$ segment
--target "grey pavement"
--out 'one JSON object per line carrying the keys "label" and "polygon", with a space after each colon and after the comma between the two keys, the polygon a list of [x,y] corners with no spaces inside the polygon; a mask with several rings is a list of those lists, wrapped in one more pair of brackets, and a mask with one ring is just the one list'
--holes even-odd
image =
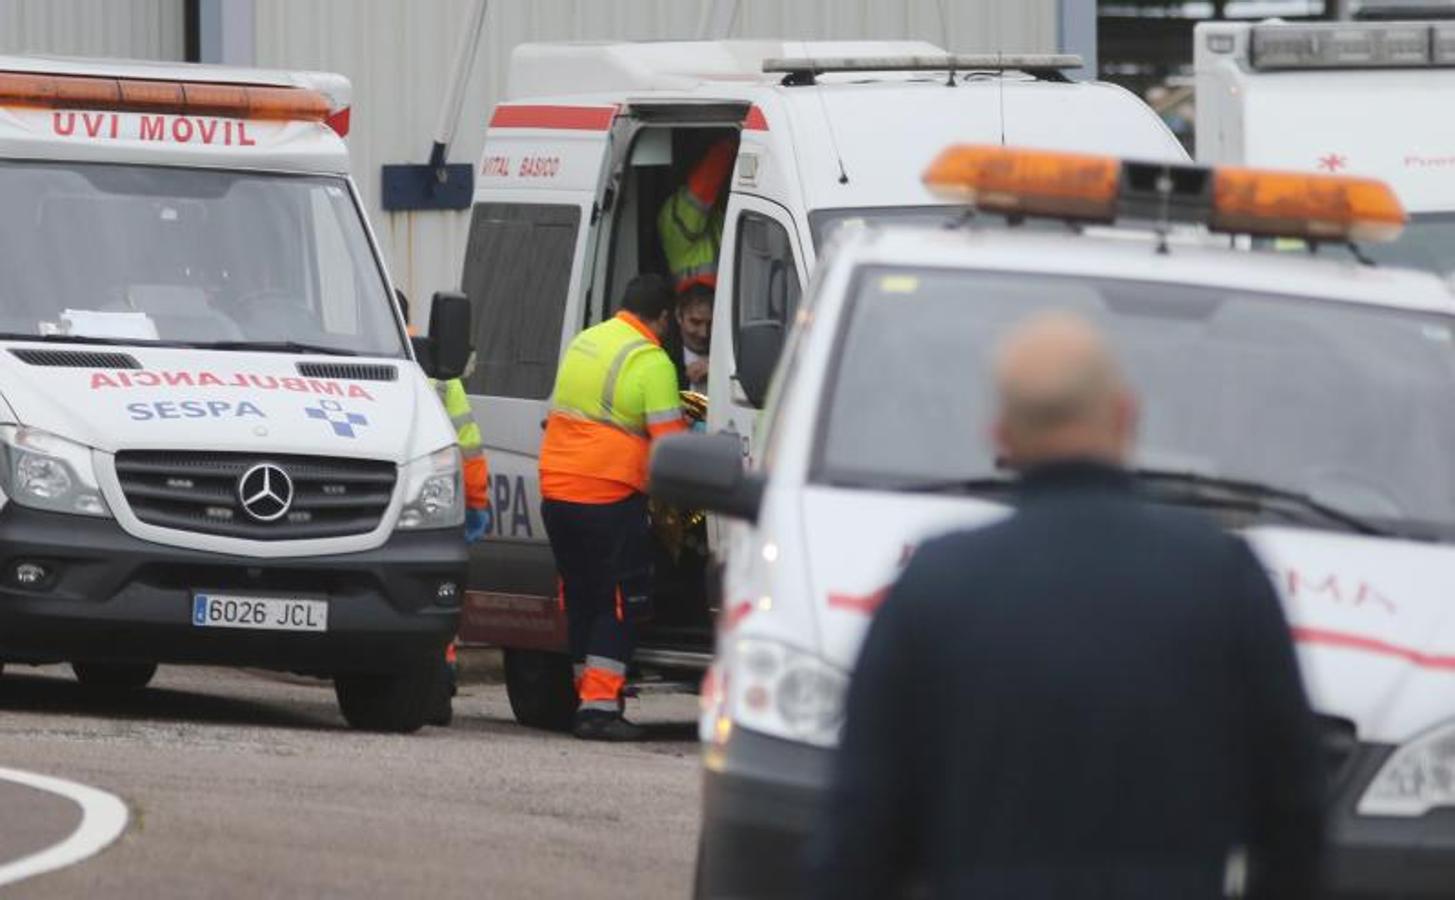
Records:
{"label": "grey pavement", "polygon": [[[43,898],[93,895],[113,898],[396,897],[661,898],[688,896],[698,824],[699,776],[692,696],[652,695],[634,703],[633,718],[651,726],[651,741],[638,745],[595,745],[520,728],[511,720],[502,685],[466,683],[456,704],[456,726],[408,736],[361,735],[344,727],[330,689],[320,684],[225,670],[164,667],[151,688],[128,698],[98,697],[75,684],[66,668],[7,669],[0,683],[0,765],[68,778],[112,792],[127,802],[133,818],[122,839],[93,860],[7,888],[5,897]],[[0,794],[6,829],[13,817],[7,794]]]}
{"label": "grey pavement", "polygon": [[43,790],[0,780],[0,867],[40,852],[64,840],[74,832],[81,820],[81,807],[71,800]]}

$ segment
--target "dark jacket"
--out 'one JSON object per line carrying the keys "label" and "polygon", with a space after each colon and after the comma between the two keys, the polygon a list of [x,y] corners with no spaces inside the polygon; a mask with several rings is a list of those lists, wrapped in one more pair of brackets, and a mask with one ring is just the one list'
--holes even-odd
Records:
{"label": "dark jacket", "polygon": [[674,316],[668,332],[663,338],[662,347],[672,361],[677,373],[680,390],[687,390],[691,387],[686,372],[685,359],[683,350],[684,346],[680,330]]}
{"label": "dark jacket", "polygon": [[1197,514],[1143,502],[1125,473],[1076,462],[1047,467],[1027,477],[1018,513],[1000,524],[933,540],[919,548],[869,629],[849,693],[846,726],[826,815],[813,849],[812,889],[822,898],[884,898],[908,880],[928,882],[934,896],[989,898],[1209,898],[1222,896],[1228,851],[1248,847],[1256,897],[1309,897],[1321,834],[1322,785],[1315,731],[1281,606],[1250,548]]}

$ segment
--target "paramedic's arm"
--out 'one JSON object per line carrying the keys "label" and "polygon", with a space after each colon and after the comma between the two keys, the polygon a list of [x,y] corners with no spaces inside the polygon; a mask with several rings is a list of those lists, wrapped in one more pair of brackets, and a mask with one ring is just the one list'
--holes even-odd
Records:
{"label": "paramedic's arm", "polygon": [[666,351],[649,353],[642,361],[643,407],[648,432],[651,439],[656,440],[666,435],[688,430],[687,423],[683,415],[676,369]]}
{"label": "paramedic's arm", "polygon": [[1293,900],[1315,896],[1323,823],[1323,782],[1314,719],[1305,693],[1283,608],[1263,569],[1244,542],[1235,541],[1235,604],[1239,614],[1239,671],[1247,676],[1243,683],[1244,702],[1252,816],[1249,838],[1250,897]]}
{"label": "paramedic's arm", "polygon": [[921,591],[928,587],[913,561],[874,617],[852,677],[846,707],[847,721],[836,757],[828,801],[809,851],[810,892],[822,900],[891,897],[905,882],[915,847],[914,775],[920,767],[914,756],[915,704],[909,701],[923,689],[915,659],[924,650],[914,633],[912,615]]}
{"label": "paramedic's arm", "polygon": [[714,144],[692,170],[685,185],[702,209],[710,208],[716,203],[730,175],[736,152],[736,141],[730,138],[724,138]]}

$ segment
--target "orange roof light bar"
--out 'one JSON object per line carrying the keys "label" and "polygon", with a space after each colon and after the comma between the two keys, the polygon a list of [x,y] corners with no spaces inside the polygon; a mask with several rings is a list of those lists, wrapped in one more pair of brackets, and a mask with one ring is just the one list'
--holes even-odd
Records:
{"label": "orange roof light bar", "polygon": [[1390,187],[1378,179],[1236,168],[1214,169],[1211,229],[1222,232],[1274,236],[1297,236],[1315,240],[1387,242],[1398,238],[1407,220],[1404,209]]}
{"label": "orange roof light bar", "polygon": [[941,152],[922,177],[933,194],[968,203],[983,211],[1015,217],[1033,216],[1110,223],[1119,218],[1202,223],[1214,231],[1247,235],[1299,237],[1314,241],[1387,242],[1399,237],[1407,217],[1391,188],[1377,179],[1320,174],[1123,161],[1110,157],[989,145],[956,145]]}
{"label": "orange roof light bar", "polygon": [[1120,181],[1121,163],[1115,158],[1055,151],[1025,150],[993,145],[955,145],[941,152],[922,177],[929,190],[941,196],[966,201],[980,210],[1014,216],[1034,216],[1081,219],[1109,222],[1115,220]]}
{"label": "orange roof light bar", "polygon": [[22,106],[61,109],[78,108],[218,116],[251,119],[326,121],[332,112],[328,97],[321,92],[301,88],[131,79],[103,77],[0,72],[0,106]]}

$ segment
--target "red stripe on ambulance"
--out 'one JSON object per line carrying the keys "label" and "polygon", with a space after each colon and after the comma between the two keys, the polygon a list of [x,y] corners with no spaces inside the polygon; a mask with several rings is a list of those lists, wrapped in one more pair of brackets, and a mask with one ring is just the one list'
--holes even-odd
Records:
{"label": "red stripe on ambulance", "polygon": [[489,123],[490,128],[532,128],[565,130],[608,131],[617,113],[617,107],[538,105],[501,105],[496,108]]}

